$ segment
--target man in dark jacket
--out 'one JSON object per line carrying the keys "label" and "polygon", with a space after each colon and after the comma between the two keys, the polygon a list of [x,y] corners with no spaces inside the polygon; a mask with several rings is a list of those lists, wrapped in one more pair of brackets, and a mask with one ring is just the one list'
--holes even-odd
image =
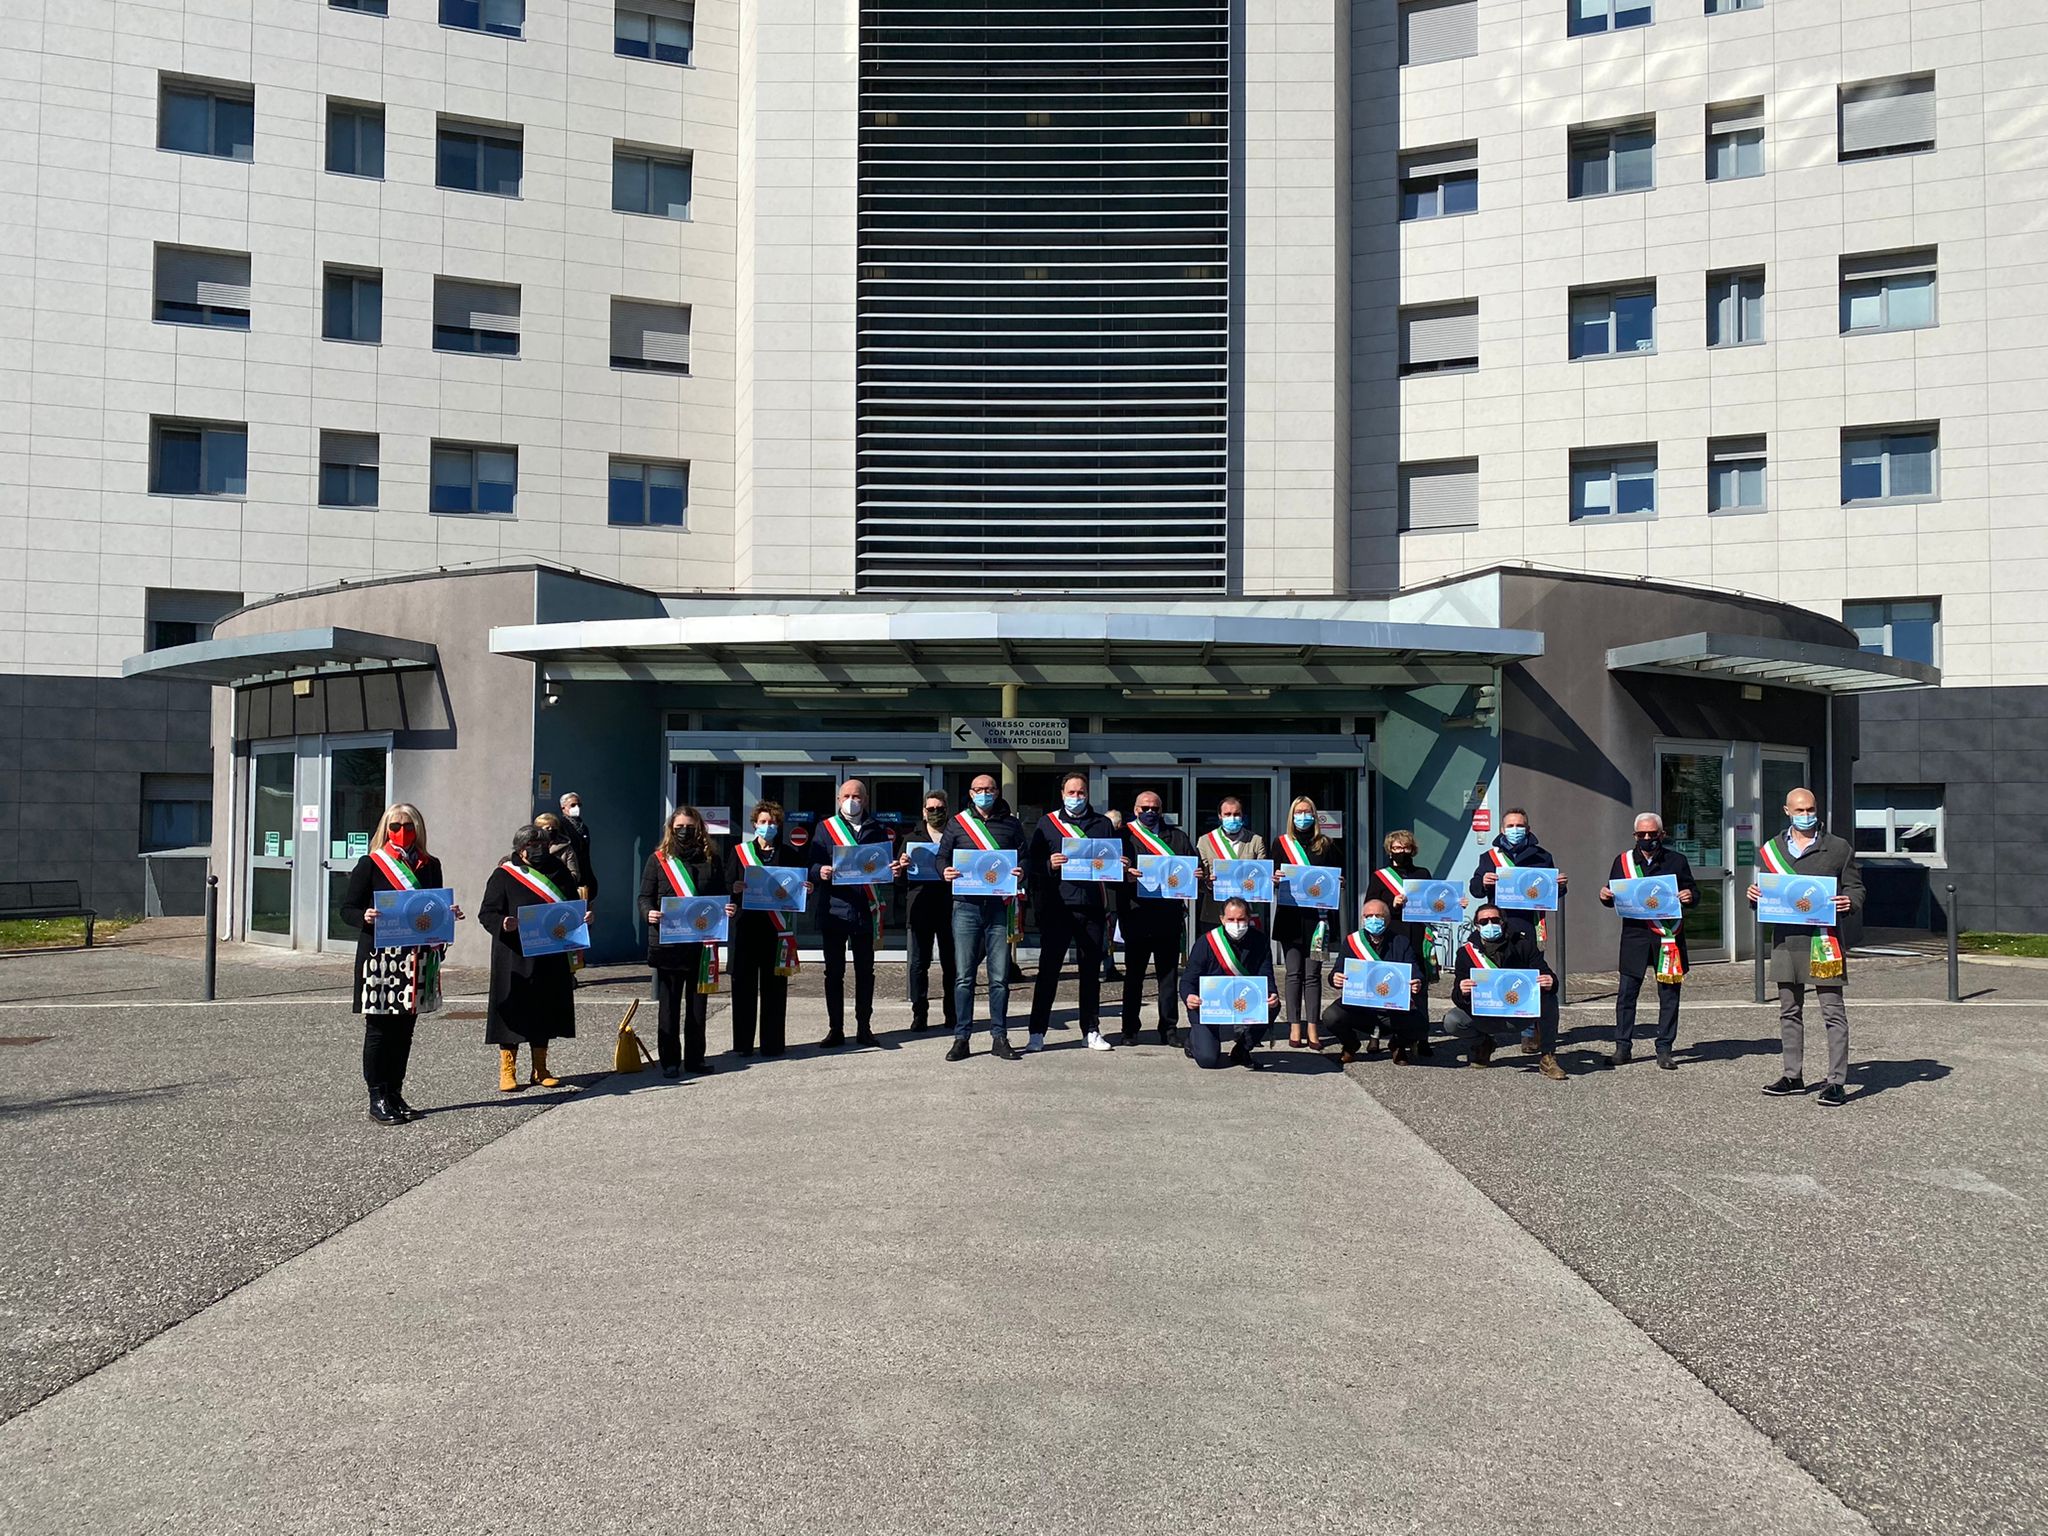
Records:
{"label": "man in dark jacket", "polygon": [[1193,844],[1181,827],[1165,823],[1161,796],[1155,791],[1146,790],[1136,795],[1131,819],[1125,823],[1126,881],[1119,898],[1125,960],[1120,1044],[1135,1045],[1139,1036],[1143,982],[1149,965],[1154,977],[1158,1023],[1162,1044],[1176,1045],[1179,1008],[1176,991],[1191,900],[1150,896],[1139,892],[1137,858],[1147,855],[1193,856]]}
{"label": "man in dark jacket", "polygon": [[[1334,1031],[1341,1045],[1340,1061],[1350,1063],[1358,1057],[1361,1039],[1371,1039],[1376,1029],[1385,1031],[1392,1045],[1391,1059],[1396,1065],[1412,1061],[1424,1027],[1419,1011],[1425,987],[1420,956],[1407,935],[1405,925],[1394,925],[1389,903],[1373,895],[1362,903],[1360,926],[1337,943],[1338,957],[1331,966],[1328,983],[1331,999],[1322,1012],[1322,1024]],[[1346,965],[1382,963],[1408,964],[1413,972],[1408,994],[1377,1007],[1363,1007],[1344,1002],[1342,988]]]}
{"label": "man in dark jacket", "polygon": [[[1619,949],[1614,1056],[1600,1064],[1620,1066],[1631,1061],[1637,1004],[1646,968],[1655,972],[1658,985],[1657,1064],[1663,1070],[1676,1070],[1672,1054],[1677,1037],[1681,982],[1688,963],[1682,913],[1665,920],[1623,919]],[[1690,906],[1697,898],[1697,885],[1687,857],[1665,844],[1663,819],[1655,812],[1644,812],[1635,819],[1635,847],[1615,857],[1608,880],[1675,876],[1681,906]],[[1604,906],[1614,906],[1611,884],[1602,886],[1598,897]]]}
{"label": "man in dark jacket", "polygon": [[[906,997],[912,1011],[911,1030],[920,1032],[928,1026],[929,969],[934,947],[939,956],[942,984],[942,1010],[946,1028],[953,1031],[956,1021],[956,969],[951,917],[952,898],[950,884],[943,879],[909,883],[907,909]],[[933,790],[924,797],[923,826],[905,840],[896,864],[898,880],[906,879],[912,843],[935,844],[943,837],[948,823],[946,794]]]}
{"label": "man in dark jacket", "polygon": [[1086,776],[1072,772],[1061,782],[1062,808],[1041,815],[1028,840],[1025,859],[1040,927],[1040,961],[1033,992],[1028,1051],[1042,1051],[1061,970],[1070,948],[1075,953],[1079,984],[1081,1025],[1087,1048],[1106,1052],[1112,1048],[1100,1031],[1100,997],[1102,962],[1107,934],[1107,907],[1104,882],[1065,880],[1063,842],[1068,837],[1117,840],[1118,828],[1088,803]]}
{"label": "man in dark jacket", "polygon": [[[1561,1081],[1567,1076],[1555,1057],[1559,1023],[1559,1004],[1554,975],[1532,935],[1510,935],[1498,907],[1486,902],[1474,912],[1474,939],[1459,944],[1455,957],[1452,1004],[1445,1017],[1445,1027],[1472,1040],[1469,1066],[1485,1067],[1495,1051],[1494,1020],[1474,1015],[1470,1010],[1473,971],[1492,968],[1535,970],[1540,977],[1539,1070],[1546,1078]],[[1515,1020],[1498,1020],[1501,1027],[1512,1028]]]}
{"label": "man in dark jacket", "polygon": [[[1469,885],[1471,897],[1493,901],[1499,880],[1511,869],[1556,869],[1553,855],[1537,841],[1525,810],[1517,806],[1503,813],[1501,829],[1473,872]],[[1543,914],[1521,909],[1503,908],[1503,923],[1509,932],[1530,934],[1541,948],[1547,937]],[[1536,1054],[1539,1048],[1534,1027],[1523,1030],[1521,1046],[1525,1053]],[[1566,888],[1566,877],[1560,874],[1558,881],[1560,898]]]}
{"label": "man in dark jacket", "polygon": [[[1222,921],[1195,942],[1182,973],[1181,990],[1190,1018],[1188,1053],[1200,1067],[1210,1068],[1222,1065],[1219,1034],[1233,1030],[1237,1037],[1229,1056],[1231,1064],[1262,1070],[1252,1052],[1265,1041],[1267,1026],[1280,1002],[1275,979],[1270,938],[1251,924],[1249,904],[1239,897],[1230,897],[1222,904]],[[1201,980],[1210,976],[1244,976],[1262,979],[1266,995],[1264,1010],[1256,1023],[1242,1026],[1226,1021],[1212,1021],[1202,1018],[1200,1002]]]}
{"label": "man in dark jacket", "polygon": [[[1017,899],[997,896],[953,895],[951,901],[954,989],[951,1012],[954,1040],[946,1060],[966,1060],[974,1024],[973,1004],[976,970],[985,963],[993,1056],[1013,1061],[1017,1054],[1006,1037],[1011,954],[1010,925]],[[948,889],[959,877],[953,858],[957,852],[996,850],[1021,851],[1025,839],[1020,821],[1000,795],[997,778],[982,772],[970,784],[968,805],[950,819],[939,841],[937,861]]]}
{"label": "man in dark jacket", "polygon": [[888,828],[869,815],[865,787],[859,779],[849,779],[838,787],[838,813],[822,822],[808,845],[813,864],[812,879],[825,882],[828,896],[820,915],[820,928],[825,954],[825,992],[829,1031],[819,1044],[827,1048],[843,1045],[844,981],[848,949],[852,950],[855,973],[856,1042],[868,1045],[878,1044],[872,1032],[875,945],[880,907],[872,885],[832,885],[832,861],[837,847],[890,843]]}
{"label": "man in dark jacket", "polygon": [[[1781,1077],[1763,1091],[1773,1097],[1804,1093],[1803,1064],[1805,1037],[1803,1006],[1806,986],[1816,987],[1829,1050],[1827,1076],[1817,1101],[1826,1108],[1843,1105],[1848,1059],[1848,1025],[1845,1002],[1846,955],[1838,926],[1773,925],[1768,977],[1778,985],[1783,1046]],[[1837,885],[1834,907],[1838,916],[1862,910],[1864,889],[1851,844],[1820,828],[1815,795],[1805,787],[1792,790],[1784,805],[1788,828],[1759,851],[1759,872],[1835,878]],[[1752,908],[1759,902],[1760,889],[1754,882],[1747,891]]]}

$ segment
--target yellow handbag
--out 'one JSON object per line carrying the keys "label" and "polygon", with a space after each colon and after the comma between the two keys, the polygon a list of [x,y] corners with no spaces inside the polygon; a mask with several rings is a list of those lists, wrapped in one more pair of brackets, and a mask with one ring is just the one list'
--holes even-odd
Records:
{"label": "yellow handbag", "polygon": [[637,1012],[639,1000],[634,998],[630,1004],[618,1028],[615,1047],[614,1071],[618,1073],[637,1073],[654,1060],[632,1026],[632,1020]]}

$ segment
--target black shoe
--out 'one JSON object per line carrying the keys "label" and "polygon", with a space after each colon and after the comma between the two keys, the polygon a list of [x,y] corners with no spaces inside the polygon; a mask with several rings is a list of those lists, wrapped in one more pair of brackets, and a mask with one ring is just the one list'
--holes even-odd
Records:
{"label": "black shoe", "polygon": [[992,1045],[991,1054],[999,1060],[1012,1061],[1019,1059],[1019,1052],[1004,1038],[998,1038]]}
{"label": "black shoe", "polygon": [[680,1078],[683,1069],[679,1063],[664,1063],[660,1069],[663,1078],[672,1080]]}
{"label": "black shoe", "polygon": [[842,1031],[836,1030],[831,1030],[819,1041],[819,1049],[826,1049],[843,1046],[846,1042]]}
{"label": "black shoe", "polygon": [[1807,1090],[1802,1078],[1795,1076],[1783,1076],[1762,1090],[1767,1096],[1791,1096],[1803,1093]]}
{"label": "black shoe", "polygon": [[1139,1033],[1135,1030],[1123,1030],[1118,1037],[1118,1043],[1125,1047],[1133,1047],[1139,1043]]}
{"label": "black shoe", "polygon": [[754,1046],[750,1044],[743,1046],[734,1046],[734,1054],[743,1058],[752,1058],[757,1054]]}
{"label": "black shoe", "polygon": [[1632,1044],[1623,1043],[1616,1046],[1613,1055],[1612,1065],[1617,1066],[1630,1064],[1633,1059],[1633,1053]]}
{"label": "black shoe", "polygon": [[392,1102],[388,1096],[380,1093],[371,1097],[368,1110],[369,1118],[377,1123],[385,1125],[396,1125],[404,1123],[404,1116]]}
{"label": "black shoe", "polygon": [[1171,1027],[1166,1027],[1161,1029],[1161,1045],[1172,1047],[1180,1044],[1180,1039],[1177,1031]]}
{"label": "black shoe", "polygon": [[716,1070],[707,1060],[699,1059],[699,1060],[684,1063],[684,1070],[687,1072],[707,1075]]}
{"label": "black shoe", "polygon": [[1676,1063],[1671,1052],[1667,1050],[1658,1050],[1656,1057],[1656,1062],[1658,1069],[1666,1071],[1677,1071]]}
{"label": "black shoe", "polygon": [[1819,1093],[1817,1101],[1822,1107],[1840,1107],[1846,1103],[1843,1086],[1829,1083]]}
{"label": "black shoe", "polygon": [[405,1101],[399,1091],[393,1089],[388,1096],[392,1106],[400,1115],[405,1123],[409,1123],[420,1118],[420,1112]]}
{"label": "black shoe", "polygon": [[860,1028],[857,1032],[855,1038],[855,1044],[865,1046],[879,1046],[879,1041],[870,1028]]}
{"label": "black shoe", "polygon": [[949,1063],[968,1059],[971,1054],[968,1041],[956,1038],[947,1053],[945,1058]]}
{"label": "black shoe", "polygon": [[1420,1059],[1429,1059],[1433,1054],[1432,1046],[1426,1038],[1417,1043],[1414,1049],[1414,1055]]}
{"label": "black shoe", "polygon": [[928,1020],[922,1016],[915,1016],[909,1027],[914,1032],[922,1032],[928,1028]]}
{"label": "black shoe", "polygon": [[766,1059],[781,1058],[786,1052],[786,1047],[770,1048],[763,1046],[759,1053],[762,1058]]}

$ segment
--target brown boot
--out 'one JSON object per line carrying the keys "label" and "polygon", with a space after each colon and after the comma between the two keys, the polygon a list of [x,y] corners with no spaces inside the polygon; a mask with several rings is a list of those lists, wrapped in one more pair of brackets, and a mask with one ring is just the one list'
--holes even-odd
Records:
{"label": "brown boot", "polygon": [[1482,1068],[1488,1065],[1494,1052],[1494,1043],[1491,1037],[1481,1034],[1475,1039],[1471,1049],[1468,1068]]}
{"label": "brown boot", "polygon": [[504,1092],[514,1092],[521,1088],[517,1073],[517,1049],[500,1048],[500,1070],[499,1089]]}
{"label": "brown boot", "polygon": [[560,1080],[550,1073],[548,1062],[548,1046],[536,1044],[530,1047],[532,1056],[530,1085],[551,1088],[561,1086]]}
{"label": "brown boot", "polygon": [[1541,1056],[1538,1066],[1540,1074],[1553,1081],[1565,1081],[1568,1075],[1558,1062],[1554,1054],[1546,1053]]}

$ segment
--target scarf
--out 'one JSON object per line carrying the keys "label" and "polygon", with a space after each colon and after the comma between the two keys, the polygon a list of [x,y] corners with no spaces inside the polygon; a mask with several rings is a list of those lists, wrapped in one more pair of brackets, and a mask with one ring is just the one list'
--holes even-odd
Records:
{"label": "scarf", "polygon": [[[1658,962],[1655,976],[1659,983],[1680,984],[1686,974],[1678,941],[1680,920],[1645,920],[1658,938]],[[1629,850],[1622,855],[1624,876],[1631,879],[1646,878],[1648,874],[1648,860],[1635,850]]]}
{"label": "scarf", "polygon": [[[1809,971],[1814,980],[1838,979],[1845,975],[1845,961],[1843,951],[1834,928],[1830,926],[1810,934]],[[1788,875],[1796,872],[1796,858],[1791,851],[1788,831],[1767,842],[1759,851],[1758,866],[1766,872],[1776,875]]]}

